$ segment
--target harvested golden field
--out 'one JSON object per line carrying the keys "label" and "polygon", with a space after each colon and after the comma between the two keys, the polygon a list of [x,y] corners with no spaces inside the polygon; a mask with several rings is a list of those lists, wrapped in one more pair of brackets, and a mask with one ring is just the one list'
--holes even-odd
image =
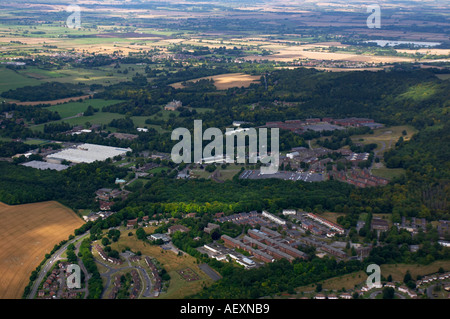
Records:
{"label": "harvested golden field", "polygon": [[47,202],[28,204],[16,206],[11,206],[0,203],[0,217],[1,221],[0,228],[0,267],[0,299],[14,299],[21,298],[25,287],[28,283],[30,274],[40,263],[44,259],[45,255],[53,249],[54,245],[66,239],[78,228],[85,223],[73,211],[59,203],[51,201]]}
{"label": "harvested golden field", "polygon": [[[229,74],[224,74],[213,76],[208,77],[204,77],[188,81],[186,82],[196,82],[203,79],[213,79],[215,85],[218,90],[225,90],[234,87],[246,87],[250,86],[250,84],[258,82],[261,76],[252,76],[247,74],[241,73],[231,73]],[[184,87],[181,81],[177,83],[171,84],[171,86],[177,89]]]}

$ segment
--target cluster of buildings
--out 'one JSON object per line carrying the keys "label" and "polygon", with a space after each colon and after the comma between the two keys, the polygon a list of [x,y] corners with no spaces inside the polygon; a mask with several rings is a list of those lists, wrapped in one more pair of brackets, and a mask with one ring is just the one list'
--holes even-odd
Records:
{"label": "cluster of buildings", "polygon": [[121,282],[119,274],[114,277],[114,281],[113,284],[114,286],[108,297],[110,299],[115,299],[119,291],[122,286],[122,282]]}
{"label": "cluster of buildings", "polygon": [[315,235],[325,236],[330,238],[335,236],[337,234],[342,235],[346,232],[342,227],[328,220],[321,216],[312,213],[302,212],[298,212],[289,216],[296,221],[300,222],[300,226],[303,230],[308,231]]}
{"label": "cluster of buildings", "polygon": [[440,239],[445,239],[450,237],[450,221],[446,220],[440,220],[439,219],[437,228],[438,234]]}
{"label": "cluster of buildings", "polygon": [[[235,224],[240,225],[247,224],[253,227],[260,225],[268,228],[277,227],[277,225],[286,225],[282,222],[286,222],[273,215],[266,212],[264,215],[255,211],[247,212],[232,214],[234,215],[215,217],[215,221],[222,223],[227,222],[232,222]],[[269,219],[268,216],[272,216],[272,219]],[[275,222],[278,221],[279,223]]]}
{"label": "cluster of buildings", "polygon": [[[259,260],[268,263],[281,259],[285,259],[291,262],[297,258],[306,259],[307,255],[289,244],[293,242],[285,239],[277,232],[265,227],[261,227],[260,230],[256,229],[251,229],[241,240],[232,238],[226,235],[222,235],[221,239],[224,241],[225,246],[233,248],[237,248],[245,251]],[[254,264],[242,259],[242,262],[246,268],[251,268]]]}
{"label": "cluster of buildings", "polygon": [[139,293],[141,290],[142,285],[140,277],[136,269],[132,269],[131,273],[133,284],[130,295],[130,299],[136,299],[139,295]]}
{"label": "cluster of buildings", "polygon": [[247,224],[253,227],[257,225],[261,225],[263,226],[270,227],[274,224],[262,218],[262,214],[261,214],[256,211],[250,211],[252,212],[244,213],[240,213],[227,216],[223,216],[217,217],[216,216],[215,221],[220,223],[231,222],[237,225],[242,225]]}
{"label": "cluster of buildings", "polygon": [[67,277],[71,274],[66,272],[67,266],[70,264],[67,262],[60,262],[57,267],[55,267],[46,279],[43,284],[41,289],[37,292],[37,297],[43,299],[53,299],[58,298],[69,299],[73,299],[78,298],[79,292],[72,290],[68,290],[64,284]]}
{"label": "cluster of buildings", "polygon": [[103,249],[100,245],[97,244],[93,247],[95,247],[98,253],[102,259],[116,265],[120,265],[124,262],[120,259],[118,259],[110,257],[105,253]]}
{"label": "cluster of buildings", "polygon": [[440,274],[436,274],[428,276],[425,276],[421,279],[416,282],[416,286],[418,287],[425,284],[433,282],[439,280],[445,280],[450,278],[450,272],[445,272],[447,273]]}
{"label": "cluster of buildings", "polygon": [[[423,285],[434,282],[448,280],[450,277],[450,272],[445,272],[447,273],[435,274],[423,277],[421,280],[416,281],[416,291],[398,283],[391,282],[381,283],[374,283],[371,287],[364,285],[361,289],[357,289],[354,291],[359,297],[370,291],[376,289],[381,289],[385,287],[391,288],[398,292],[403,294],[407,296],[412,299],[417,299],[419,294],[426,293],[427,289],[425,288],[421,288]],[[339,298],[334,294],[329,294],[327,297],[325,294],[321,293],[314,296],[314,299],[351,299],[353,298],[350,292],[339,294]],[[448,282],[444,282],[443,285],[444,290],[450,291],[450,285]],[[370,297],[376,296],[377,292],[374,292],[376,293]],[[380,291],[377,293],[382,293]]]}
{"label": "cluster of buildings", "polygon": [[316,215],[312,213],[306,213],[306,217],[330,229],[331,231],[326,232],[327,237],[332,237],[336,234],[342,235],[346,232],[345,231],[342,227],[328,220],[323,217]]}
{"label": "cluster of buildings", "polygon": [[[276,128],[288,130],[298,134],[301,134],[309,130],[316,131],[330,131],[343,129],[349,127],[357,127],[366,126],[372,128],[379,128],[384,126],[379,123],[375,123],[374,119],[362,118],[358,118],[354,117],[341,119],[335,119],[328,117],[325,118],[310,118],[303,120],[291,120],[270,122],[266,122],[266,124],[264,127],[272,128]],[[275,101],[275,102],[279,104],[281,102]]]}
{"label": "cluster of buildings", "polygon": [[[139,293],[141,290],[142,285],[140,277],[136,269],[132,269],[131,272],[132,284],[132,288],[129,295],[130,299],[136,299],[139,295]],[[123,287],[122,282],[119,275],[114,276],[113,288],[108,297],[110,299],[115,299],[121,288]]]}
{"label": "cluster of buildings", "polygon": [[208,223],[207,227],[206,227],[203,229],[205,233],[206,233],[210,234],[214,232],[214,230],[219,229],[220,229],[220,225],[211,223]]}
{"label": "cluster of buildings", "polygon": [[402,216],[402,220],[400,224],[395,224],[395,227],[396,225],[398,229],[404,229],[411,233],[415,235],[416,234],[421,230],[425,232],[427,226],[427,222],[425,218],[420,218],[412,217],[410,221],[406,220],[406,216]]}
{"label": "cluster of buildings", "polygon": [[286,220],[283,219],[266,211],[262,211],[262,216],[268,219],[276,224],[283,226],[287,225],[286,224]]}
{"label": "cluster of buildings", "polygon": [[101,188],[96,191],[96,199],[100,201],[108,201],[112,200],[116,198],[123,198],[127,196],[128,196],[129,192],[118,189],[105,188]]}
{"label": "cluster of buildings", "polygon": [[[202,247],[196,249],[202,253],[206,253],[210,258],[213,258],[219,261],[226,261],[228,257],[235,261],[246,269],[256,268],[257,264],[255,261],[240,253],[235,251],[234,249],[231,249],[219,244],[215,243],[210,243],[212,244],[207,244]],[[266,258],[271,259],[267,254]],[[264,256],[264,254],[261,255]]]}
{"label": "cluster of buildings", "polygon": [[315,296],[314,295],[314,299],[351,299],[353,298],[351,294],[346,292],[345,293],[341,293],[338,297],[336,294],[331,294],[327,295],[320,293]]}
{"label": "cluster of buildings", "polygon": [[93,212],[86,216],[82,216],[85,221],[94,221],[100,218],[105,219],[110,216],[116,212],[111,211],[111,207],[113,206],[115,198],[116,199],[126,200],[131,192],[123,189],[100,188],[102,189],[97,190],[95,194],[96,196],[96,200],[99,204],[100,211],[96,212]]}
{"label": "cluster of buildings", "polygon": [[370,173],[368,169],[364,169],[360,170],[353,169],[349,172],[343,170],[339,171],[333,165],[333,170],[329,172],[329,176],[331,176],[336,180],[344,182],[363,188],[373,186],[373,187],[378,186],[384,186],[388,184],[389,180],[379,177],[375,176]]}
{"label": "cluster of buildings", "polygon": [[155,281],[153,287],[154,294],[156,297],[159,296],[160,290],[161,292],[162,281],[160,275],[159,277],[159,272],[157,268],[149,257],[145,256],[147,257],[144,258],[147,265],[151,270],[154,281]]}
{"label": "cluster of buildings", "polygon": [[301,245],[313,247],[317,248],[322,251],[338,258],[344,259],[348,257],[348,255],[343,251],[330,245],[323,241],[309,237],[299,237],[297,243]]}
{"label": "cluster of buildings", "polygon": [[113,201],[113,200],[118,198],[124,200],[126,200],[131,192],[121,189],[102,188],[98,190],[97,190],[95,194],[98,201],[108,202]]}
{"label": "cluster of buildings", "polygon": [[189,232],[190,229],[188,227],[181,225],[177,225],[179,224],[175,225],[174,225],[168,228],[168,234],[171,235],[177,232]]}
{"label": "cluster of buildings", "polygon": [[178,108],[182,107],[182,102],[177,100],[174,100],[165,105],[164,108],[164,110],[173,111],[177,110]]}
{"label": "cluster of buildings", "polygon": [[[63,134],[70,135],[75,135],[86,134],[98,131],[101,129],[101,126],[97,124],[93,124],[89,129],[84,129],[84,126],[80,125],[72,127],[73,128],[69,130],[63,133]],[[80,113],[76,115],[76,117],[80,117],[83,116],[83,113]]]}

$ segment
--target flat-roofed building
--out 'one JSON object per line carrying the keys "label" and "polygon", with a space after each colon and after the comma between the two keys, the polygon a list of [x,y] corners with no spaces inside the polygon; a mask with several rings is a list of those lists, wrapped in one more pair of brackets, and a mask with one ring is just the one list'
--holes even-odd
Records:
{"label": "flat-roofed building", "polygon": [[82,144],[75,148],[69,148],[57,153],[47,156],[47,160],[60,161],[65,160],[74,163],[91,163],[97,161],[104,161],[109,158],[112,158],[118,155],[125,155],[127,152],[132,151],[130,148],[122,148],[106,146],[102,145],[90,144]]}
{"label": "flat-roofed building", "polygon": [[59,164],[51,163],[40,161],[31,161],[26,163],[20,164],[23,166],[30,167],[41,170],[52,170],[61,171],[66,169],[70,166]]}

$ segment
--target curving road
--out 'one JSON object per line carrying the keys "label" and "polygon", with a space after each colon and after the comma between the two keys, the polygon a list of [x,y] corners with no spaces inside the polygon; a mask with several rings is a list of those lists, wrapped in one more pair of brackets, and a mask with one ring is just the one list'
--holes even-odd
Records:
{"label": "curving road", "polygon": [[152,297],[152,287],[151,280],[146,270],[142,267],[137,265],[136,266],[132,266],[127,256],[124,256],[128,264],[129,265],[119,268],[113,268],[107,264],[99,260],[95,259],[95,263],[96,262],[109,270],[105,273],[101,274],[102,277],[106,277],[107,281],[102,293],[102,299],[105,293],[111,285],[111,276],[115,273],[123,270],[134,269],[138,269],[141,276],[141,280],[144,278],[143,282],[145,282],[145,288],[140,291],[140,296],[147,297]]}
{"label": "curving road", "polygon": [[[40,271],[36,280],[35,280],[27,299],[34,299],[37,293],[40,284],[44,278],[48,271],[49,271],[56,261],[63,259],[61,256],[66,250],[68,246],[69,245],[85,237],[90,235],[90,234],[89,230],[87,233],[80,235],[69,241],[65,244],[50,257],[43,266]],[[78,248],[80,244],[79,242],[78,246]]]}

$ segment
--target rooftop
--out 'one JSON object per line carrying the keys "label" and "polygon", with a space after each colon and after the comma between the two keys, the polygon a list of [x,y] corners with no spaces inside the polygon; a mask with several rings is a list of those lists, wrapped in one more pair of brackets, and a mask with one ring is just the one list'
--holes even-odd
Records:
{"label": "rooftop", "polygon": [[21,164],[21,165],[38,169],[43,170],[48,170],[46,169],[61,171],[66,169],[70,166],[59,164],[57,164],[40,161],[32,161],[25,163]]}
{"label": "rooftop", "polygon": [[89,144],[84,144],[74,148],[66,149],[60,152],[47,156],[47,159],[66,160],[75,163],[91,163],[97,161],[103,161],[109,158],[114,157],[118,155],[123,155],[132,150],[129,148],[126,149],[101,145]]}

